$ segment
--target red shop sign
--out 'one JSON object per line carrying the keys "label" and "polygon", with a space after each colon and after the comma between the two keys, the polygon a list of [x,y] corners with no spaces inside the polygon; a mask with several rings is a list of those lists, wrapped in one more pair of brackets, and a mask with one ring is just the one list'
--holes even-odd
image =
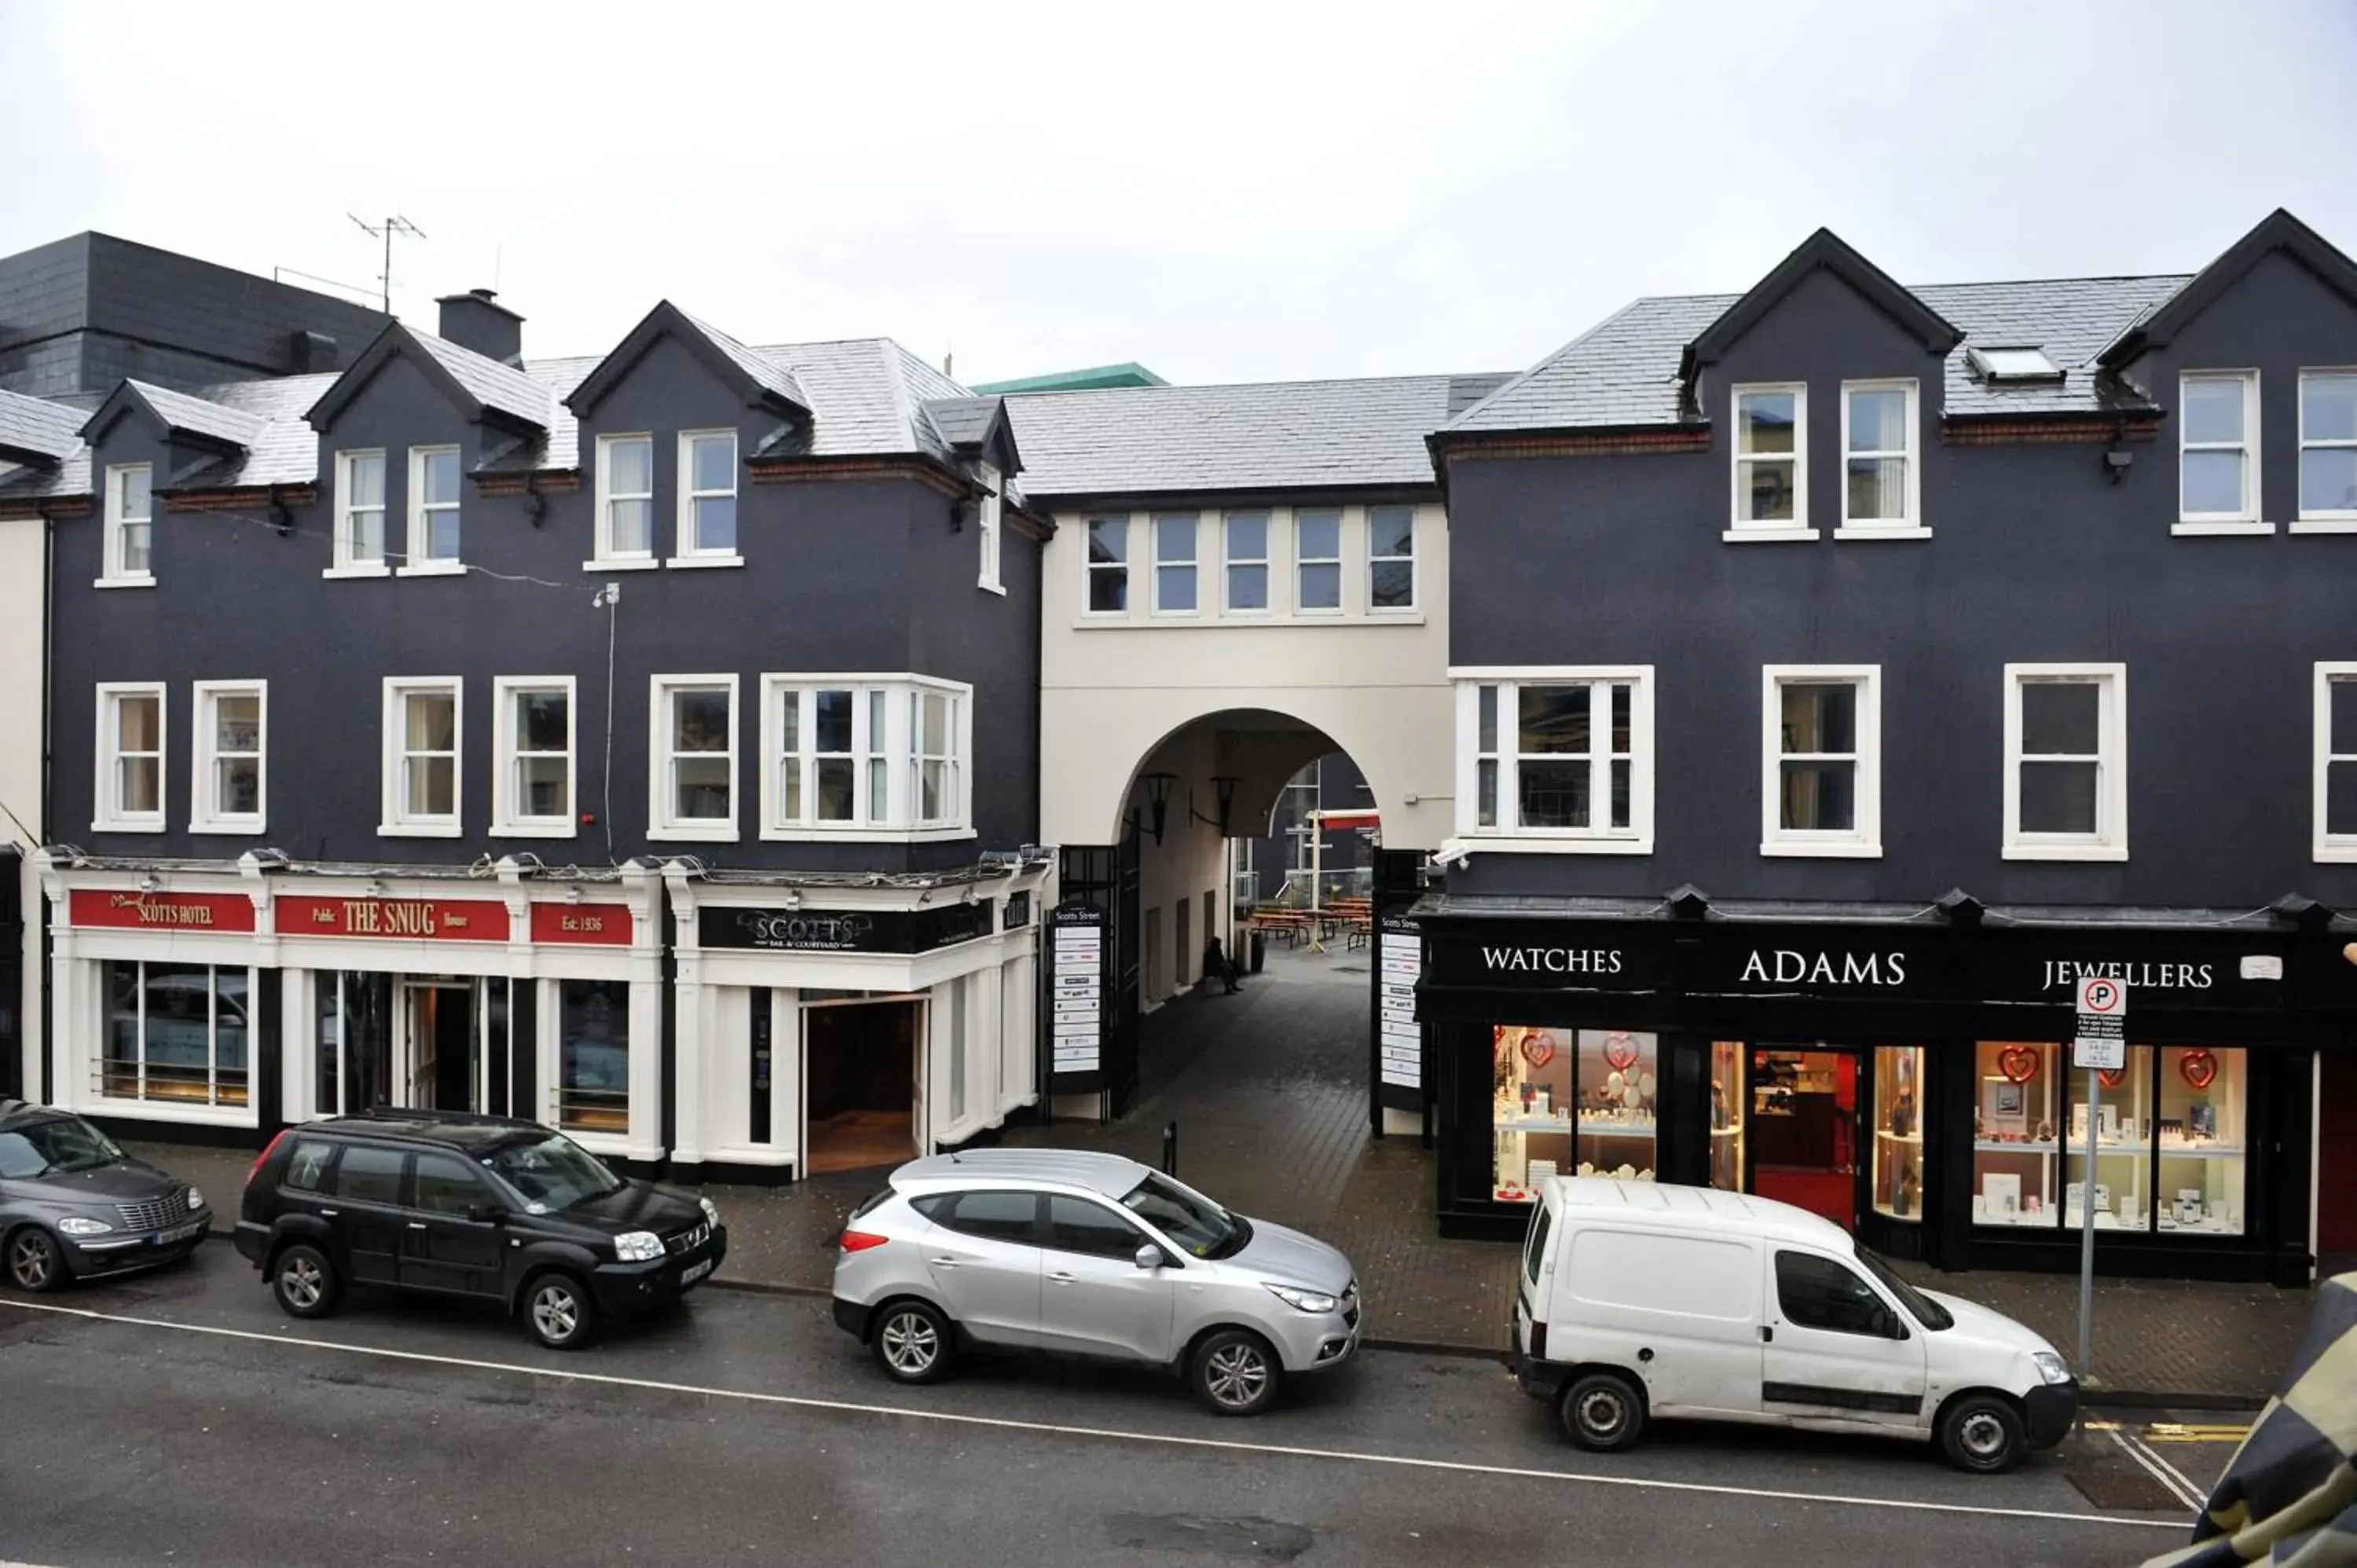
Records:
{"label": "red shop sign", "polygon": [[70,896],[70,920],[72,927],[250,933],[255,929],[255,911],[251,898],[244,894],[164,893],[74,888]]}
{"label": "red shop sign", "polygon": [[508,907],[501,902],[436,899],[349,898],[283,895],[277,898],[276,931],[282,937],[337,937],[505,942],[511,934]]}
{"label": "red shop sign", "polygon": [[535,901],[531,908],[531,939],[537,943],[607,945],[628,945],[631,940],[631,911],[628,906]]}

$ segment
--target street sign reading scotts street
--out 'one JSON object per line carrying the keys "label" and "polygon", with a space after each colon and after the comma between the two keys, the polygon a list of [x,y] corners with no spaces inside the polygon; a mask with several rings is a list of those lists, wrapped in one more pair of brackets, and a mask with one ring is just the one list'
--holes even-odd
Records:
{"label": "street sign reading scotts street", "polygon": [[2077,1069],[2119,1069],[2126,1066],[2125,1019],[2126,983],[2110,978],[2081,977],[2076,983],[2077,1015],[2072,1064]]}

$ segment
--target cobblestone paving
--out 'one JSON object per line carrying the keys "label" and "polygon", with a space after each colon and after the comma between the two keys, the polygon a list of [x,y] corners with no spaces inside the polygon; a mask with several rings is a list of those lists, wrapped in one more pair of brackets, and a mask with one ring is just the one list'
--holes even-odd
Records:
{"label": "cobblestone paving", "polygon": [[[1346,1250],[1361,1271],[1372,1337],[1490,1351],[1505,1348],[1516,1258],[1512,1247],[1437,1236],[1433,1156],[1411,1137],[1373,1137],[1366,1115],[1368,982],[1361,956],[1276,951],[1237,996],[1200,993],[1177,999],[1142,1020],[1140,1091],[1129,1115],[1112,1126],[1071,1121],[1007,1130],[1013,1146],[1104,1148],[1158,1165],[1165,1123],[1178,1122],[1179,1175],[1238,1210],[1314,1233]],[[2096,1285],[2095,1385],[2104,1391],[2257,1398],[2269,1392],[2305,1329],[2312,1299],[2307,1291],[2175,1282],[2101,1280]],[[880,1171],[829,1176],[782,1187],[710,1187],[730,1224],[732,1251],[723,1272],[733,1282],[824,1294],[832,1273],[833,1241],[851,1210],[880,1185]],[[1953,1275],[1905,1263],[1900,1270],[1921,1284],[1977,1301],[2021,1320],[2072,1356],[2076,1347],[2076,1275],[1978,1273]],[[227,1228],[253,1153],[142,1143],[134,1151],[196,1181],[215,1197],[217,1229]]]}

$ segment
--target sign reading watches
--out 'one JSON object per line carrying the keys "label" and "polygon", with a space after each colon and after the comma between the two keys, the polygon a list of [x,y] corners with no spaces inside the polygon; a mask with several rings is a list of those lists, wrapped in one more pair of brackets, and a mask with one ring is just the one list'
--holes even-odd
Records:
{"label": "sign reading watches", "polygon": [[1530,946],[1501,947],[1484,945],[1480,949],[1485,972],[1491,972],[1547,973],[1571,975],[1617,975],[1623,972],[1622,955],[1619,949]]}

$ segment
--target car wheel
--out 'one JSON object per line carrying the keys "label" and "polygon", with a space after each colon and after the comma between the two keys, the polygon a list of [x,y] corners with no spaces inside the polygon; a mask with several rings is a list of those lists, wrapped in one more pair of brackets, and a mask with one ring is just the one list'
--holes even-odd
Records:
{"label": "car wheel", "polygon": [[594,1334],[597,1310],[587,1288],[573,1275],[552,1273],[536,1279],[525,1292],[523,1310],[527,1328],[542,1345],[556,1349],[576,1349],[587,1345]]}
{"label": "car wheel", "polygon": [[1213,1334],[1199,1347],[1191,1367],[1190,1380],[1199,1398],[1214,1412],[1233,1417],[1258,1414],[1275,1400],[1283,1377],[1282,1367],[1275,1353],[1264,1338],[1248,1331],[1231,1329]]}
{"label": "car wheel", "polygon": [[1614,1372],[1592,1372],[1574,1380],[1562,1394],[1559,1413],[1566,1435],[1580,1447],[1598,1452],[1620,1451],[1634,1445],[1641,1434],[1647,1419],[1641,1396],[1627,1378]]}
{"label": "car wheel", "polygon": [[871,1333],[871,1349],[878,1365],[892,1380],[911,1385],[935,1381],[946,1373],[954,1356],[953,1332],[946,1316],[926,1302],[910,1300],[891,1303],[877,1316]]}
{"label": "car wheel", "polygon": [[60,1287],[68,1276],[60,1246],[47,1231],[30,1225],[19,1229],[7,1237],[5,1248],[5,1273],[9,1283],[21,1290],[33,1293],[45,1293]]}
{"label": "car wheel", "polygon": [[307,1244],[294,1244],[280,1251],[273,1263],[272,1290],[284,1312],[303,1320],[322,1317],[332,1312],[340,1295],[340,1283],[330,1262],[320,1250]]}
{"label": "car wheel", "polygon": [[1955,1401],[1943,1412],[1938,1434],[1942,1450],[1951,1463],[1963,1470],[1982,1474],[1996,1474],[2013,1467],[2025,1450],[2025,1434],[2021,1419],[2009,1402],[1992,1394],[1975,1394]]}

